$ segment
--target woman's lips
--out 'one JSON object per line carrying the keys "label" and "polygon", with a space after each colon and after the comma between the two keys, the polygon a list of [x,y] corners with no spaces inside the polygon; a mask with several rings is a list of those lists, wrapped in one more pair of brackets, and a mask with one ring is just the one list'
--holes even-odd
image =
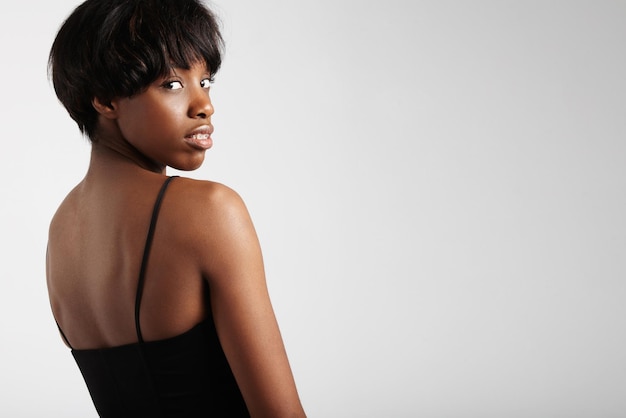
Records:
{"label": "woman's lips", "polygon": [[195,130],[191,133],[185,136],[184,139],[187,143],[196,148],[202,150],[206,150],[212,147],[212,140],[211,136],[212,132],[212,129],[208,127],[204,127]]}

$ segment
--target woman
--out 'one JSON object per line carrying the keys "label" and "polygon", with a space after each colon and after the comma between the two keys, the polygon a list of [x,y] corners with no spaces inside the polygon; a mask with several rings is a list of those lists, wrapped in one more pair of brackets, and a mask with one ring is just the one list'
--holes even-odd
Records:
{"label": "woman", "polygon": [[218,183],[165,176],[166,166],[182,170],[198,169],[212,143],[210,84],[220,66],[222,39],[213,14],[197,0],[88,0],[76,8],[60,29],[50,53],[50,69],[57,96],[92,144],[90,165],[83,180],[71,191],[59,207],[50,225],[47,261],[47,280],[52,310],[63,337],[82,372],[99,415],[105,417],[158,417],[207,416],[300,417],[304,415],[267,291],[260,248],[250,217],[241,198],[232,190]]}

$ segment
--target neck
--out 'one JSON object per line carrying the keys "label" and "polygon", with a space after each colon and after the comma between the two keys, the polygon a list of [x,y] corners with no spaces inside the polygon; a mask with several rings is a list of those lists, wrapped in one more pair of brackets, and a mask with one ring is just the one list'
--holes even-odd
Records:
{"label": "neck", "polygon": [[151,159],[142,153],[125,139],[115,124],[113,124],[109,121],[100,124],[98,132],[95,136],[92,146],[90,165],[89,171],[96,170],[101,167],[107,171],[118,169],[139,169],[161,174],[165,174],[165,166]]}
{"label": "neck", "polygon": [[165,167],[159,168],[155,165],[151,165],[119,153],[115,150],[97,143],[92,145],[91,157],[88,170],[84,180],[88,183],[104,181],[106,183],[113,182],[114,184],[127,183],[135,179],[142,177],[151,176],[155,174],[165,175]]}

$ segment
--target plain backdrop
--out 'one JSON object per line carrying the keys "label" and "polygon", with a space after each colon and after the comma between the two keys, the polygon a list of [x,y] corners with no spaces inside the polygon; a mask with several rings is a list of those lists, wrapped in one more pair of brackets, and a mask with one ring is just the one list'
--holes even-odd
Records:
{"label": "plain backdrop", "polygon": [[[248,205],[262,242],[271,295],[305,408],[311,418],[380,417],[626,417],[626,2],[618,1],[321,0],[304,2],[280,0],[215,0],[214,7],[221,18],[227,46],[224,64],[213,88],[215,143],[202,168],[186,175],[223,182],[239,192]],[[78,368],[57,333],[47,300],[44,262],[48,222],[63,197],[85,175],[90,147],[57,101],[46,75],[47,54],[58,26],[78,3],[74,0],[33,0],[4,7],[0,14],[2,179],[0,214],[0,417],[96,417]]]}

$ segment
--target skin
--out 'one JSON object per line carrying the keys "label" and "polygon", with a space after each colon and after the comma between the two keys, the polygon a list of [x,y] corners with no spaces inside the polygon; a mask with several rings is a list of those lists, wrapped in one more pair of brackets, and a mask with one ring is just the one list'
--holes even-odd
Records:
{"label": "skin", "polygon": [[[209,140],[200,147],[184,138],[198,128],[212,133],[211,117],[214,111],[209,94],[209,73],[204,65],[195,64],[189,70],[177,69],[168,77],[151,84],[145,91],[130,98],[117,98],[106,104],[94,98],[93,104],[100,116],[88,170],[85,177],[66,197],[51,222],[47,261],[47,281],[53,313],[74,349],[112,347],[135,342],[134,308],[137,279],[149,219],[156,196],[165,179],[165,167],[170,166],[190,171],[201,165]],[[201,288],[208,282],[211,290],[211,304],[219,338],[252,417],[305,417],[267,290],[262,255],[254,227],[244,203],[234,191],[218,183],[179,178],[171,182],[162,205],[148,266],[141,308],[141,326],[145,341],[159,340],[181,334],[203,320],[207,314]]]}

